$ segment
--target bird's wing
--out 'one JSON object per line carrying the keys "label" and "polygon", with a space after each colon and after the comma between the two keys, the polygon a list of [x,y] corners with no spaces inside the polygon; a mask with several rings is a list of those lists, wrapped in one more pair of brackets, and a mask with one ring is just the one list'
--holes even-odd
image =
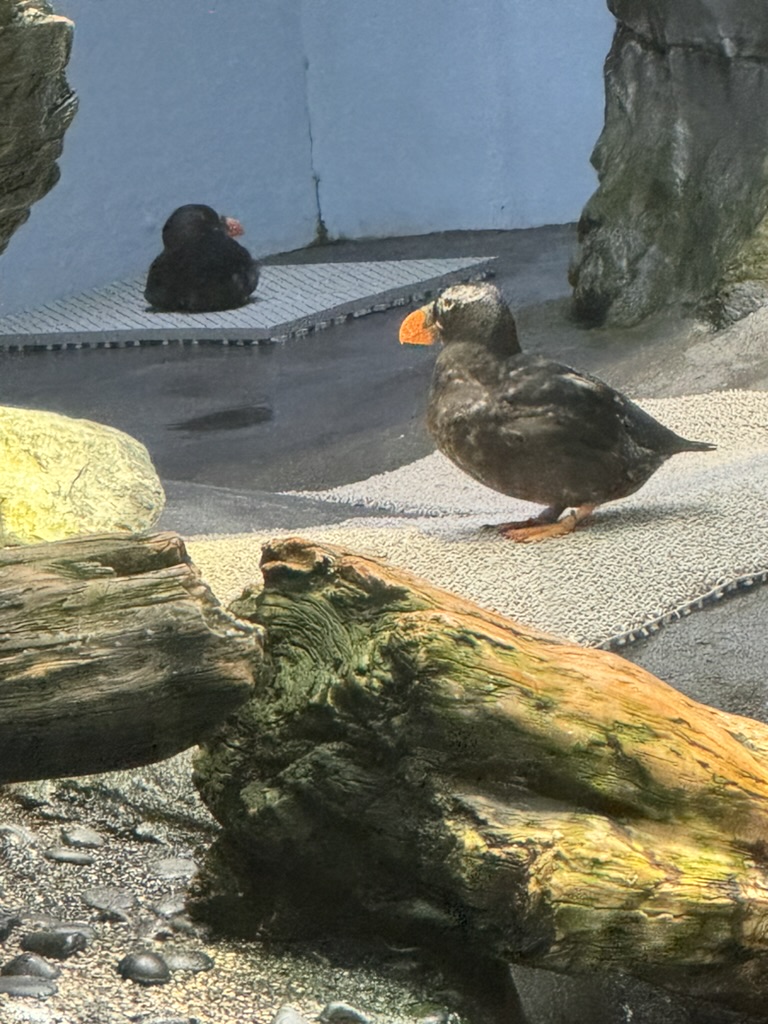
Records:
{"label": "bird's wing", "polygon": [[615,446],[617,433],[627,431],[632,418],[631,402],[599,379],[550,360],[536,358],[512,361],[506,372],[500,399],[509,428],[514,430],[514,421],[539,419],[548,421],[550,430],[560,430],[567,433],[573,442],[577,441],[594,449],[607,449]]}
{"label": "bird's wing", "polygon": [[247,288],[249,293],[254,291],[258,284],[260,273],[259,263],[251,258],[246,273],[246,278]]}
{"label": "bird's wing", "polygon": [[153,260],[148,271],[144,295],[148,303],[157,308],[166,308],[174,303],[176,297],[173,288],[168,266],[168,261],[166,253],[162,253]]}
{"label": "bird's wing", "polygon": [[218,280],[230,287],[235,289],[241,302],[255,289],[259,276],[258,264],[251,256],[248,250],[233,239],[227,236],[222,236],[216,239],[216,243],[210,247],[205,256],[206,262],[205,273],[212,279]]}
{"label": "bird's wing", "polygon": [[251,257],[249,252],[243,247],[239,246],[240,251],[237,255],[237,260],[233,260],[232,275],[237,287],[247,296],[253,292],[258,284],[260,268],[258,262]]}

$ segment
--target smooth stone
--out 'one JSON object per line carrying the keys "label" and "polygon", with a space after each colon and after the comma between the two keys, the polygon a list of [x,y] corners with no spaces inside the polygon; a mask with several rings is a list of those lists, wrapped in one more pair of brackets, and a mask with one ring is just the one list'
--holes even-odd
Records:
{"label": "smooth stone", "polygon": [[170,971],[182,970],[196,973],[212,969],[214,965],[214,960],[204,952],[192,950],[163,950],[163,957]]}
{"label": "smooth stone", "polygon": [[89,854],[73,848],[64,846],[52,847],[44,851],[44,856],[48,859],[56,862],[67,863],[82,866],[92,865],[94,862],[94,857]]}
{"label": "smooth stone", "polygon": [[12,996],[21,997],[45,998],[57,993],[57,987],[52,982],[36,977],[19,975],[17,976],[0,976],[0,993],[5,993]]}
{"label": "smooth stone", "polygon": [[67,814],[55,808],[47,807],[41,807],[37,812],[37,816],[44,821],[66,822],[70,820]]}
{"label": "smooth stone", "polygon": [[104,839],[99,833],[92,829],[85,826],[78,826],[62,829],[61,834],[63,842],[68,846],[75,848],[96,849],[104,846]]}
{"label": "smooth stone", "polygon": [[324,1024],[371,1024],[370,1020],[358,1010],[348,1004],[340,1002],[329,1002],[318,1015],[318,1019]]}
{"label": "smooth stone", "polygon": [[142,841],[155,843],[161,845],[165,845],[168,840],[168,831],[166,827],[147,821],[142,821],[135,825],[133,832],[134,836]]}
{"label": "smooth stone", "polygon": [[150,871],[157,877],[168,879],[174,879],[179,878],[188,879],[194,876],[198,870],[198,865],[192,860],[187,858],[173,857],[168,858],[162,858],[151,862],[149,866]]}
{"label": "smooth stone", "polygon": [[171,918],[177,915],[185,913],[185,900],[183,896],[177,895],[172,895],[159,901],[154,905],[153,910],[159,915],[165,918]]}
{"label": "smooth stone", "polygon": [[286,1005],[279,1008],[279,1009],[269,1024],[310,1024],[310,1022],[302,1015],[291,1006]]}
{"label": "smooth stone", "polygon": [[36,953],[20,953],[0,969],[0,975],[10,976],[25,975],[29,978],[42,978],[46,981],[51,981],[61,973],[61,968],[49,963]]}
{"label": "smooth stone", "polygon": [[61,972],[60,967],[47,961],[35,953],[27,952],[17,956],[0,968],[0,975],[7,976],[27,976],[51,980],[59,976]]}
{"label": "smooth stone", "polygon": [[149,941],[156,940],[163,943],[175,937],[175,933],[166,919],[158,920],[157,916],[153,915],[152,917],[141,916],[138,921],[134,918],[132,923],[134,938],[138,941]]}
{"label": "smooth stone", "polygon": [[96,938],[96,929],[92,926],[84,922],[58,921],[49,930],[57,931],[63,934],[70,934],[74,933],[82,935],[88,944]]}
{"label": "smooth stone", "polygon": [[36,810],[50,805],[53,783],[48,780],[36,780],[27,782],[18,783],[14,785],[14,801],[27,810]]}
{"label": "smooth stone", "polygon": [[21,918],[16,913],[4,909],[0,911],[0,942],[4,942],[8,937],[13,929],[21,923]]}
{"label": "smooth stone", "polygon": [[20,945],[25,950],[56,959],[65,959],[86,948],[88,944],[87,937],[78,931],[44,930],[29,932],[22,937]]}
{"label": "smooth stone", "polygon": [[63,921],[46,912],[26,911],[21,911],[22,925],[30,932],[39,930],[60,932],[66,934],[76,932],[82,934],[88,942],[93,941],[97,934],[94,927],[82,921]]}
{"label": "smooth stone", "polygon": [[193,1017],[175,1017],[171,1018],[165,1017],[160,1018],[142,1018],[141,1024],[200,1024],[199,1018]]}
{"label": "smooth stone", "polygon": [[162,956],[149,950],[143,951],[126,955],[117,965],[117,970],[124,979],[133,981],[140,984],[147,985],[166,984],[170,979],[171,975],[167,964]]}
{"label": "smooth stone", "polygon": [[176,932],[194,937],[199,938],[204,940],[210,933],[209,927],[203,923],[196,923],[186,914],[176,914],[168,920],[168,925]]}
{"label": "smooth stone", "polygon": [[75,932],[79,935],[82,935],[86,942],[93,942],[96,936],[96,929],[91,925],[86,925],[84,921],[59,921],[57,925],[53,928],[53,931],[70,933]]}
{"label": "smooth stone", "polygon": [[35,930],[39,929],[50,930],[54,929],[61,923],[58,918],[46,912],[26,909],[22,909],[19,913],[21,918],[21,924],[25,927],[31,930]]}
{"label": "smooth stone", "polygon": [[89,906],[100,911],[103,919],[117,921],[129,921],[128,913],[137,906],[136,897],[130,892],[110,887],[96,887],[84,891],[82,895],[83,901]]}
{"label": "smooth stone", "polygon": [[210,929],[207,925],[194,923],[187,915],[177,915],[168,919],[145,919],[133,928],[136,939],[152,939],[164,942],[175,939],[180,936],[192,938],[207,942],[210,937]]}
{"label": "smooth stone", "polygon": [[22,847],[35,845],[36,841],[36,836],[32,831],[24,827],[10,823],[0,823],[0,836],[5,836],[13,843]]}

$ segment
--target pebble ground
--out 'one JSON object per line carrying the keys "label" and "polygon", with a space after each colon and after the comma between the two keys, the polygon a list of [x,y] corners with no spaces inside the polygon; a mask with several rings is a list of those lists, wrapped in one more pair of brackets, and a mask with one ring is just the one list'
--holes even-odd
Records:
{"label": "pebble ground", "polygon": [[[55,929],[57,922],[86,924],[95,932],[86,949],[61,961],[56,993],[43,999],[0,993],[0,1021],[47,1024],[267,1024],[288,1004],[309,1021],[315,1020],[328,1003],[348,1003],[373,1024],[420,1024],[426,1020],[463,1024],[455,1009],[457,993],[440,990],[440,979],[428,978],[408,956],[393,951],[352,957],[331,941],[276,949],[264,943],[234,940],[212,934],[186,916],[182,901],[191,876],[218,828],[199,800],[191,782],[189,753],[148,768],[71,780],[17,784],[0,791],[0,910],[9,910],[21,919],[0,945],[0,968],[22,952],[23,937],[41,926]],[[121,978],[116,966],[123,958],[142,949],[197,967],[214,962],[209,970],[172,969],[169,983],[148,986]],[[63,835],[85,825],[104,842],[90,847],[69,846]],[[58,849],[86,853],[93,863],[79,863],[50,857]]]}

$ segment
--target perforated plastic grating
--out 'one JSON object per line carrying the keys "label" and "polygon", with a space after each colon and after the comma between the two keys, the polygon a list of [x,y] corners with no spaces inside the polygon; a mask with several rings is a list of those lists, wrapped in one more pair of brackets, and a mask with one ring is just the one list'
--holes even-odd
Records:
{"label": "perforated plastic grating", "polygon": [[0,318],[0,346],[7,348],[59,348],[197,341],[242,344],[300,336],[356,316],[386,309],[419,299],[452,282],[489,277],[492,259],[470,256],[465,258],[263,266],[254,301],[236,310],[204,314],[150,313],[143,295],[144,277],[115,282],[103,287],[35,309]]}

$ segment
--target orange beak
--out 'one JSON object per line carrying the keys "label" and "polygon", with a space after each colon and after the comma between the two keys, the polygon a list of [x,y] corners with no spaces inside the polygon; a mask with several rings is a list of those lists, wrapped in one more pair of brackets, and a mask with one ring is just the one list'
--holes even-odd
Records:
{"label": "orange beak", "polygon": [[242,224],[237,219],[230,217],[223,218],[226,232],[229,236],[234,238],[242,235],[245,233]]}
{"label": "orange beak", "polygon": [[401,324],[399,332],[399,340],[401,344],[433,345],[438,339],[439,333],[433,318],[433,303],[429,304],[409,314]]}

